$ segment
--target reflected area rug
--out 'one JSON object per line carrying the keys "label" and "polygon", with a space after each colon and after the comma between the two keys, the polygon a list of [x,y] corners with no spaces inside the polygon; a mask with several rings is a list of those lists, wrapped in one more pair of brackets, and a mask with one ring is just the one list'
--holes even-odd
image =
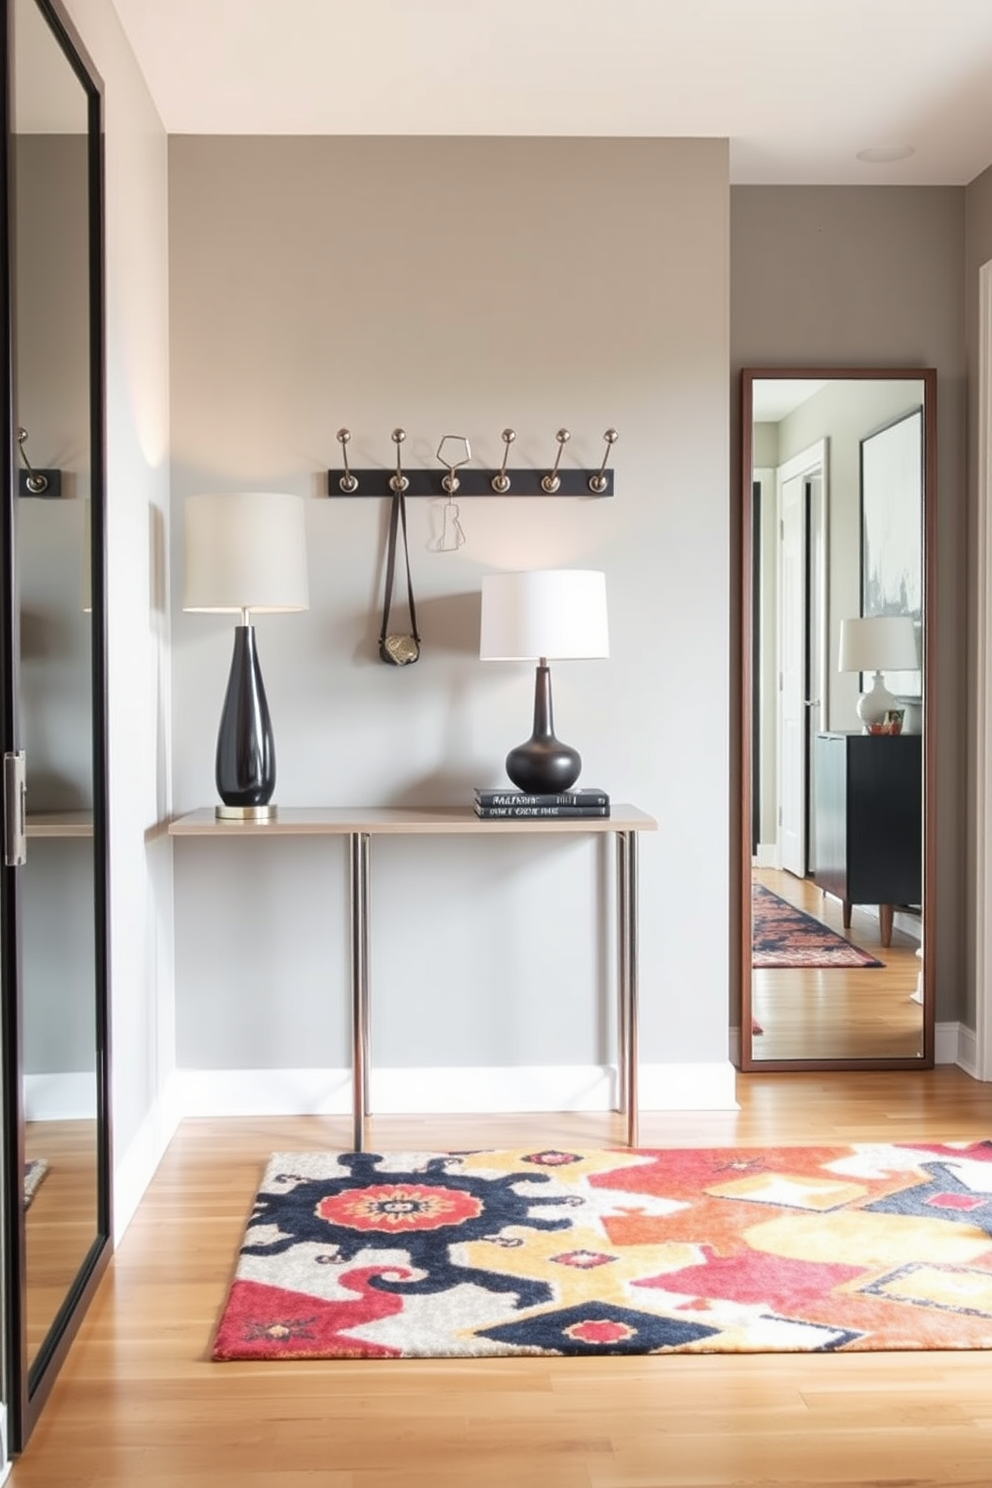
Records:
{"label": "reflected area rug", "polygon": [[822,923],[758,883],[754,883],[752,897],[752,942],[754,967],[782,968],[881,967],[883,963]]}
{"label": "reflected area rug", "polygon": [[275,1154],[268,1163],[213,1344],[214,1360],[333,1359],[959,1349],[992,1348],[992,1141],[971,1143],[860,1144],[819,1148]]}
{"label": "reflected area rug", "polygon": [[38,1188],[49,1170],[49,1165],[45,1160],[37,1158],[25,1159],[24,1168],[23,1188],[24,1194],[24,1208],[27,1209],[30,1205]]}

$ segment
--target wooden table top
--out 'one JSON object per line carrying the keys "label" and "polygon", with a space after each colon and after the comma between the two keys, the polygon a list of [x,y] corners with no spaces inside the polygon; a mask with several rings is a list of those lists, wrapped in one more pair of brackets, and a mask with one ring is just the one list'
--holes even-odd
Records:
{"label": "wooden table top", "polygon": [[472,806],[410,807],[279,807],[273,819],[258,821],[218,820],[212,807],[201,808],[174,818],[168,826],[170,836],[232,836],[343,835],[361,833],[381,835],[411,834],[415,835],[454,834],[499,835],[509,833],[593,833],[656,830],[658,821],[637,808],[626,804],[613,804],[609,817],[533,817],[479,818]]}

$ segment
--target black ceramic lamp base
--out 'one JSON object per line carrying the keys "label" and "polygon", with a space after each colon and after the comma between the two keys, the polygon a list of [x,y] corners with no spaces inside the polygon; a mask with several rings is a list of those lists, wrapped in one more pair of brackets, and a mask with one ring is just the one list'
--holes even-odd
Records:
{"label": "black ceramic lamp base", "polygon": [[217,817],[238,820],[260,820],[272,816],[276,809],[270,805],[275,786],[275,749],[270,716],[256,650],[254,626],[241,625],[235,628],[234,650],[217,741],[215,779],[222,805],[216,808]]}
{"label": "black ceramic lamp base", "polygon": [[520,789],[530,794],[554,793],[570,789],[578,779],[581,771],[581,758],[577,750],[564,744],[555,737],[553,727],[550,670],[546,663],[538,664],[536,673],[533,733],[530,739],[514,748],[506,757],[505,768],[509,780]]}

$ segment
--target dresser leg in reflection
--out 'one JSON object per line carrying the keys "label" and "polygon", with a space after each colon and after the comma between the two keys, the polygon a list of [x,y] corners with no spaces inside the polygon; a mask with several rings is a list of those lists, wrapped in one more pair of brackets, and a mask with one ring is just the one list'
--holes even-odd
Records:
{"label": "dresser leg in reflection", "polygon": [[879,911],[881,946],[886,947],[891,946],[894,906],[891,904],[879,904]]}

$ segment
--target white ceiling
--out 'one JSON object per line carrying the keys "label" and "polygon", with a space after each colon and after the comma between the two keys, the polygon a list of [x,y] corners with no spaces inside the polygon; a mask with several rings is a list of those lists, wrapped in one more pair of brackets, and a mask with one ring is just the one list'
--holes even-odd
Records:
{"label": "white ceiling", "polygon": [[[733,182],[967,184],[992,163],[992,0],[113,0],[169,133],[276,134],[403,134],[728,137]],[[897,164],[868,165],[855,158],[860,148],[910,144],[916,153]]]}

